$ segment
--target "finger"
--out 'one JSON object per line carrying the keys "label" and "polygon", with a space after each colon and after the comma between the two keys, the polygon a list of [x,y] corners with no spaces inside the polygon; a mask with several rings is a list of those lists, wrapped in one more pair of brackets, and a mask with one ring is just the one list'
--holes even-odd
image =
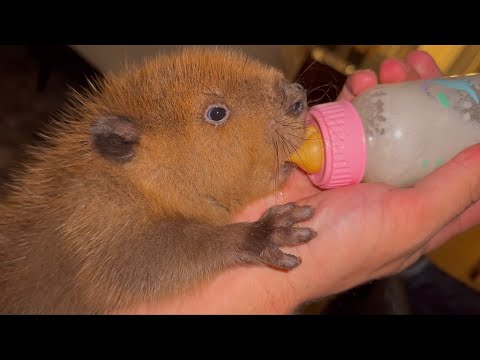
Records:
{"label": "finger", "polygon": [[400,256],[387,263],[380,267],[372,273],[373,278],[378,278],[395,275],[401,272],[407,268],[412,265],[420,259],[424,253],[421,248],[412,251],[408,254]]}
{"label": "finger", "polygon": [[[419,225],[426,232],[423,236],[428,237],[433,236],[454,219],[480,199],[480,144],[470,147],[454,157],[454,158],[419,182],[413,189],[404,190],[410,195],[402,198],[410,205],[412,210],[409,216],[413,216],[411,224],[417,224],[417,231]],[[469,218],[460,218],[459,222],[469,219],[470,224],[477,221],[472,214],[468,214]]]}
{"label": "finger", "polygon": [[409,66],[415,70],[422,79],[430,79],[439,77],[443,76],[442,72],[433,58],[433,57],[426,52],[422,51],[412,51],[406,58],[406,62]]}
{"label": "finger", "polygon": [[464,212],[462,213],[450,223],[446,226],[437,234],[432,238],[429,242],[426,247],[426,251],[429,252],[438,248],[446,242],[454,237],[463,233],[471,229],[480,223],[480,202],[477,202],[472,205]]}
{"label": "finger", "polygon": [[376,74],[370,70],[363,70],[358,72],[357,72],[348,77],[338,97],[338,100],[344,100],[351,101],[357,96],[363,92],[375,86],[378,82]]}
{"label": "finger", "polygon": [[387,59],[380,64],[379,78],[381,83],[396,83],[406,81],[411,81],[419,79],[420,75],[417,73],[413,67],[406,63],[396,59]]}

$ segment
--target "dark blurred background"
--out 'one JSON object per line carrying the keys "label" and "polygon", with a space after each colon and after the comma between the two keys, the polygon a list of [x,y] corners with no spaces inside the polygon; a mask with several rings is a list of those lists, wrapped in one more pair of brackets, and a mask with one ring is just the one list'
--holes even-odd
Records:
{"label": "dark blurred background", "polygon": [[[59,112],[67,99],[69,88],[80,90],[87,85],[88,78],[118,70],[121,62],[128,61],[135,62],[144,57],[155,54],[156,50],[145,46],[139,47],[89,45],[72,47],[66,46],[0,46],[0,151],[0,197],[6,193],[5,185],[9,180],[9,176],[16,167],[29,160],[25,154],[25,147],[33,143],[42,144],[38,134]],[[334,297],[306,304],[298,312],[304,314],[480,314],[480,229],[473,229],[445,246],[398,276],[366,284]],[[359,69],[366,68],[377,70],[382,60],[389,57],[403,58],[412,49],[419,48],[430,52],[446,75],[476,72],[480,69],[480,46],[319,46],[292,46],[265,52],[265,47],[248,47],[251,54],[282,68],[290,79],[299,81],[307,88],[310,105],[322,103],[335,100],[348,75]],[[131,56],[133,50],[136,56]]]}

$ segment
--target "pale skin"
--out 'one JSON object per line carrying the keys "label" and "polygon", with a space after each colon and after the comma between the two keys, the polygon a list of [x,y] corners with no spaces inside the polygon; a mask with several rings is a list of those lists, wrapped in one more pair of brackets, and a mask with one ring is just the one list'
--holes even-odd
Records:
{"label": "pale skin", "polygon": [[[302,257],[302,264],[290,272],[285,272],[266,267],[242,267],[228,270],[190,293],[127,312],[138,314],[290,314],[299,305],[306,301],[333,295],[369,281],[398,273],[416,261],[423,255],[437,248],[453,237],[480,223],[480,144],[466,150],[411,188],[401,189],[379,184],[361,184],[323,192],[312,185],[306,176],[298,170],[293,174],[278,196],[273,195],[253,203],[236,216],[235,221],[255,221],[267,209],[274,204],[294,201],[302,205],[311,205],[316,209],[314,217],[304,224],[317,231],[318,236],[307,244],[281,249],[286,252]],[[434,60],[427,54],[415,50],[403,60],[387,60],[382,64],[378,75],[369,70],[356,73],[349,77],[339,97],[350,101],[356,96],[378,83],[389,83],[422,78],[434,78],[442,75]]]}

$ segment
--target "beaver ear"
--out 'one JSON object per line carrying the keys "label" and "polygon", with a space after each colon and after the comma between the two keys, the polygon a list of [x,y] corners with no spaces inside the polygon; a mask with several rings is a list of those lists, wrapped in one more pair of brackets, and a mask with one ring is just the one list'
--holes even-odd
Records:
{"label": "beaver ear", "polygon": [[132,160],[135,154],[135,150],[139,142],[139,133],[134,123],[128,118],[121,116],[108,116],[95,118],[91,126],[91,135],[93,146],[104,158],[118,164],[122,164]]}

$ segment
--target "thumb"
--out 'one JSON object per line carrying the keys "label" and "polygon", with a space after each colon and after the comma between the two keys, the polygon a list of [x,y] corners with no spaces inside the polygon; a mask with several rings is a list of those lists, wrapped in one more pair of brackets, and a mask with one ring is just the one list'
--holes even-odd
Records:
{"label": "thumb", "polygon": [[[416,218],[411,220],[411,224],[418,223],[429,233],[423,235],[431,237],[480,199],[480,145],[474,145],[461,152],[448,162],[420,181],[413,188],[404,190],[408,193],[408,196],[401,195],[405,201],[407,201],[412,209],[410,214]],[[476,221],[480,223],[480,213]]]}

